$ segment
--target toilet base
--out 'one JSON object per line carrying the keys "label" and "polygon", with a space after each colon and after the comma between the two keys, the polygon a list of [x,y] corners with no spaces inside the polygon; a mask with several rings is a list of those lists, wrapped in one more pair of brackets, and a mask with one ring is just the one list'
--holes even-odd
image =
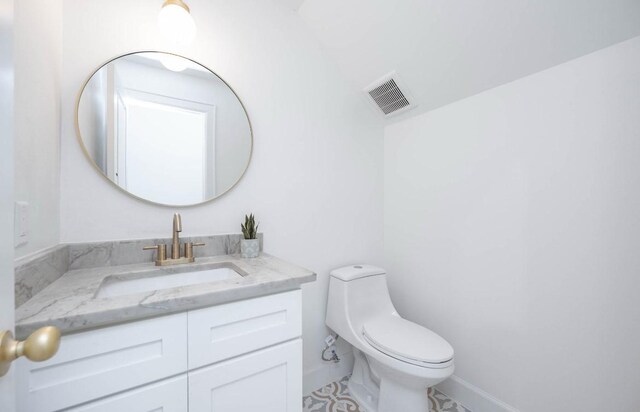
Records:
{"label": "toilet base", "polygon": [[385,379],[381,382],[378,406],[377,412],[391,412],[404,411],[429,412],[429,404],[427,388],[413,388],[402,385],[390,379]]}
{"label": "toilet base", "polygon": [[404,376],[393,370],[368,357],[358,349],[354,348],[354,368],[348,384],[348,388],[351,395],[366,412],[429,412],[430,406],[427,388],[445,379],[453,371],[445,372],[440,376],[435,376],[429,379]]}
{"label": "toilet base", "polygon": [[379,410],[377,409],[378,399],[377,394],[371,393],[364,385],[356,383],[352,383],[351,380],[348,384],[349,392],[351,396],[358,404],[363,411],[370,412],[376,412]]}
{"label": "toilet base", "polygon": [[379,386],[373,379],[372,374],[365,356],[362,352],[353,347],[354,357],[354,365],[352,373],[348,383],[348,388],[351,395],[362,408],[367,412],[377,412]]}

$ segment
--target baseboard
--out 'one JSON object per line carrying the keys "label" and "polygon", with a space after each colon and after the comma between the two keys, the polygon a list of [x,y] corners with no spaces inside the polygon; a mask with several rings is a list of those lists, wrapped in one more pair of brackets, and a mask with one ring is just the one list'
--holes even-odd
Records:
{"label": "baseboard", "polygon": [[[447,395],[460,403],[473,412],[520,412],[519,410],[495,398],[486,392],[479,388],[454,375],[452,377],[441,383],[435,386],[439,391]],[[319,367],[310,371],[305,372],[303,380],[303,393],[307,395],[316,390],[330,383],[338,380],[352,372],[354,359],[352,350],[340,356],[341,360],[339,363],[326,363]]]}
{"label": "baseboard", "polygon": [[454,375],[440,384],[436,385],[436,389],[462,404],[473,412],[519,412],[517,409],[495,398],[491,395],[458,377]]}
{"label": "baseboard", "polygon": [[316,390],[330,383],[338,380],[352,372],[354,360],[352,349],[346,353],[339,355],[341,361],[337,363],[325,363],[320,367],[304,373],[303,384],[303,393],[307,395]]}

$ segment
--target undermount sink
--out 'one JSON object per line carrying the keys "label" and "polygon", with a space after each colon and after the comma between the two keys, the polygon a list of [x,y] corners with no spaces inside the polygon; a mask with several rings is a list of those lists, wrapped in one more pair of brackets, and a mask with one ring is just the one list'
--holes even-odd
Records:
{"label": "undermount sink", "polygon": [[191,272],[171,274],[160,274],[152,276],[133,278],[120,278],[116,277],[107,279],[100,287],[95,296],[97,298],[105,298],[121,296],[145,292],[149,292],[178,287],[200,284],[215,282],[242,277],[243,276],[233,269],[228,267],[220,267],[212,269]]}

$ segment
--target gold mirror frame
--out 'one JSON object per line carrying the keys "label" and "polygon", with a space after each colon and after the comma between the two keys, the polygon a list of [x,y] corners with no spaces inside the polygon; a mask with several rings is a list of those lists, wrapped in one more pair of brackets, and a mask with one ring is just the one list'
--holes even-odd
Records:
{"label": "gold mirror frame", "polygon": [[[198,206],[206,204],[220,198],[236,187],[245,175],[252,160],[254,141],[252,124],[246,108],[243,102],[233,88],[220,76],[208,67],[194,60],[184,56],[169,52],[153,50],[143,50],[123,54],[112,58],[102,64],[87,77],[82,86],[76,98],[75,111],[75,127],[77,140],[84,154],[93,167],[98,173],[102,177],[117,189],[131,197],[152,205],[176,208],[186,208]],[[108,177],[96,163],[89,153],[85,145],[80,131],[79,120],[79,110],[81,98],[86,87],[95,74],[105,66],[114,61],[121,58],[141,53],[162,53],[186,59],[204,68],[223,82],[231,91],[238,100],[245,114],[249,126],[250,136],[250,150],[246,165],[243,172],[238,178],[235,183],[223,192],[211,198],[198,203],[191,204],[175,205],[156,202],[138,196],[128,191],[117,184]]]}

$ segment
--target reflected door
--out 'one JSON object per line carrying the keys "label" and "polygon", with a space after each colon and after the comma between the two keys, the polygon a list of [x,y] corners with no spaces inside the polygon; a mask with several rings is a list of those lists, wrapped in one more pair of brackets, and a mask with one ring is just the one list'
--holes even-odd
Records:
{"label": "reflected door", "polygon": [[213,168],[214,137],[208,131],[216,129],[209,126],[215,120],[215,111],[211,108],[207,110],[191,110],[169,102],[163,103],[135,98],[127,97],[122,99],[118,112],[117,149],[117,158],[116,173],[118,184],[134,195],[147,199],[156,199],[161,203],[195,204],[206,200],[211,193],[215,193],[215,179],[207,179],[209,169]]}
{"label": "reflected door", "polygon": [[[185,58],[156,52],[140,52],[118,57],[99,68],[85,84],[77,108],[77,118],[83,150],[102,174],[124,191],[151,202],[176,206],[197,204],[216,198],[234,186],[243,175],[251,158],[252,138],[251,127],[243,106],[231,88],[215,74],[203,66]],[[182,67],[165,66],[164,59],[169,58],[183,62]]]}

